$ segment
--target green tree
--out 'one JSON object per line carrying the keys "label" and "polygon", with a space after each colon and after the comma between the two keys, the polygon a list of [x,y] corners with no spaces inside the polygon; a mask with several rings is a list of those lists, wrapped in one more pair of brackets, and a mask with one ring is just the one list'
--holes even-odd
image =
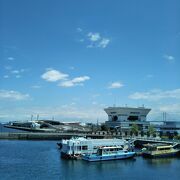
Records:
{"label": "green tree", "polygon": [[131,127],[131,132],[135,135],[137,135],[139,131],[138,125],[137,124],[133,124]]}
{"label": "green tree", "polygon": [[153,125],[151,125],[148,127],[148,131],[151,136],[153,136],[155,133],[155,129]]}
{"label": "green tree", "polygon": [[103,124],[101,126],[101,130],[104,131],[109,131],[109,129],[107,125]]}

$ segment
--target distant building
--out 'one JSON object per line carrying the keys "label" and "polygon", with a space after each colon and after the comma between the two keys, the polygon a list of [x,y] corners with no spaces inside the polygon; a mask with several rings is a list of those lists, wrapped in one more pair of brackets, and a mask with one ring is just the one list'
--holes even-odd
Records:
{"label": "distant building", "polygon": [[169,134],[167,133],[172,134],[176,133],[180,134],[180,121],[163,121],[163,124],[161,125],[157,125],[156,127],[157,131],[161,132],[163,134]]}
{"label": "distant building", "polygon": [[129,131],[131,130],[131,126],[134,124],[138,125],[140,131],[144,131],[145,132],[147,131],[150,124],[150,123],[146,121],[147,114],[149,113],[151,109],[146,108],[142,107],[135,108],[129,107],[109,107],[104,109],[105,111],[108,115],[108,121],[105,122],[106,125],[111,128],[116,128],[121,130],[122,131]]}

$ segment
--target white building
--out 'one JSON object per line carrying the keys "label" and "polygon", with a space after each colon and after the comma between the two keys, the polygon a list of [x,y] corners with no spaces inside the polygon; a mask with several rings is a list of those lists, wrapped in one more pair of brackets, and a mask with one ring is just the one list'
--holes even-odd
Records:
{"label": "white building", "polygon": [[150,123],[146,121],[147,114],[149,113],[151,109],[146,108],[142,107],[135,108],[129,107],[109,107],[104,109],[105,111],[108,115],[108,121],[105,122],[105,124],[109,127],[114,128],[118,128],[123,131],[130,131],[133,124],[137,124],[139,128],[140,131],[147,131],[148,127]]}

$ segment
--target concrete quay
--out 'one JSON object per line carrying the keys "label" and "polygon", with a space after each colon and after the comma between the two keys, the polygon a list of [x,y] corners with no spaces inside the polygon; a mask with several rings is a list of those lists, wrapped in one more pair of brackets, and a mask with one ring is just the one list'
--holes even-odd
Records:
{"label": "concrete quay", "polygon": [[35,132],[18,132],[14,133],[6,132],[1,132],[0,135],[0,139],[15,140],[54,140],[69,139],[73,137],[80,137],[85,136],[83,137],[98,138],[106,138],[115,137],[115,134],[114,136],[110,135],[93,134],[77,133],[55,133],[49,132],[51,133],[43,132],[45,133]]}

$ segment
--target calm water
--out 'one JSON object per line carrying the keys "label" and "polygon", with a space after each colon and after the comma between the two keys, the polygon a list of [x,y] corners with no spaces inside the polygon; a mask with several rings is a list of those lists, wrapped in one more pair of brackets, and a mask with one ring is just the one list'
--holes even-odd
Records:
{"label": "calm water", "polygon": [[129,179],[138,180],[144,179],[147,180],[165,179],[173,180],[180,179],[180,158],[159,159],[149,160],[138,157],[132,160],[123,160],[100,162],[87,162],[80,160],[65,160],[61,159],[59,151],[56,146],[56,141],[32,141],[0,140],[0,180],[30,180],[46,179],[75,180],[103,180]]}
{"label": "calm water", "polygon": [[161,159],[149,160],[138,157],[133,160],[120,160],[116,161],[96,162],[91,162],[91,163],[80,160],[64,160],[60,158],[60,154],[56,146],[56,141],[16,141],[0,140],[0,179],[5,180],[9,180],[16,179],[20,180],[37,179],[45,179],[78,180],[95,179],[99,180],[101,179],[105,180],[116,179],[155,179],[171,179],[175,180],[180,178],[180,159],[178,158]]}

